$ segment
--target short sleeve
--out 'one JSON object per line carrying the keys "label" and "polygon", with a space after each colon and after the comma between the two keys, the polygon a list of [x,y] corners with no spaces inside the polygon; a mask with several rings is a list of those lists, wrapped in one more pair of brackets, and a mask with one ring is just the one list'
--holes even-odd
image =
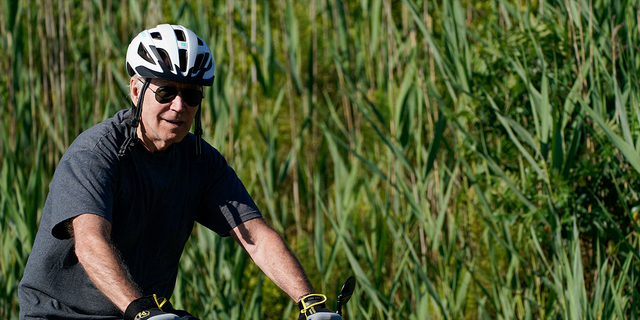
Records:
{"label": "short sleeve", "polygon": [[205,184],[203,205],[197,219],[198,222],[222,236],[228,236],[229,231],[247,221],[262,216],[258,208],[234,170],[229,166],[223,156],[211,146],[207,164],[207,183]]}
{"label": "short sleeve", "polygon": [[87,213],[99,215],[111,222],[114,196],[116,171],[117,163],[112,162],[101,154],[90,150],[75,151],[69,156],[65,155],[56,170],[51,184],[48,198],[51,202],[52,235],[59,239],[66,239],[70,237],[66,222],[79,215]]}

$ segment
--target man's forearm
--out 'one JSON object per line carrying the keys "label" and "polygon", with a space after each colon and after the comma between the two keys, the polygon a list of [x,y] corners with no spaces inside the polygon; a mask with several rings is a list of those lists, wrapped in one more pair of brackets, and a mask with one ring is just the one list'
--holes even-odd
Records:
{"label": "man's forearm", "polygon": [[280,236],[274,231],[263,240],[264,250],[258,250],[252,257],[256,263],[266,275],[270,279],[284,291],[297,303],[301,296],[313,292],[313,288],[309,281],[303,268],[292,252],[288,249]]}
{"label": "man's forearm", "polygon": [[96,287],[122,311],[124,312],[131,301],[141,297],[141,293],[131,279],[127,270],[121,261],[116,250],[112,246],[109,241],[110,225],[105,219],[95,215],[89,214],[85,214],[73,219],[73,225],[76,254],[87,274]]}
{"label": "man's forearm", "polygon": [[260,219],[253,219],[234,229],[232,234],[247,252],[256,264],[265,274],[270,279],[280,288],[290,296],[295,302],[299,301],[300,296],[313,292],[313,288],[310,283],[300,263],[286,245],[278,233],[273,230]]}

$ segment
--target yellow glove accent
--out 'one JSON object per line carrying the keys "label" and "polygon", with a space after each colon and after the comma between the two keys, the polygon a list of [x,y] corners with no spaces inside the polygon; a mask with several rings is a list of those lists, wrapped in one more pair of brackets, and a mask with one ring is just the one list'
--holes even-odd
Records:
{"label": "yellow glove accent", "polygon": [[161,301],[159,301],[157,295],[155,294],[153,294],[153,297],[161,312],[162,310],[162,306],[166,303],[167,299],[162,297],[161,298],[160,297]]}
{"label": "yellow glove accent", "polygon": [[[323,303],[327,301],[327,297],[325,295],[321,294],[311,294],[304,296],[300,301],[303,307],[300,313],[305,313],[310,309],[311,309],[315,306]],[[305,300],[306,299],[313,296],[319,297],[323,298],[322,299],[308,305],[307,304]],[[312,314],[316,312],[312,310]]]}

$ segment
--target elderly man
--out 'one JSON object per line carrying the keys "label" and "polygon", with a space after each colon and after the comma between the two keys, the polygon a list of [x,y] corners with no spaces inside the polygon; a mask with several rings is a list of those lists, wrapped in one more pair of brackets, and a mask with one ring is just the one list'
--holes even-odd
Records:
{"label": "elderly man", "polygon": [[[196,221],[222,236],[232,236],[268,277],[299,304],[301,319],[342,319],[324,307],[324,295],[315,294],[300,264],[276,232],[265,223],[258,209],[234,171],[218,151],[203,140],[200,122],[200,107],[203,96],[202,86],[210,86],[214,79],[214,64],[210,50],[202,39],[185,27],[165,24],[139,33],[128,46],[126,65],[130,78],[131,109],[122,111],[78,136],[62,158],[51,182],[38,233],[19,288],[20,319],[147,319],[156,320],[197,319],[186,311],[174,309],[168,300],[174,289],[181,254]],[[188,132],[195,121],[195,135]]]}

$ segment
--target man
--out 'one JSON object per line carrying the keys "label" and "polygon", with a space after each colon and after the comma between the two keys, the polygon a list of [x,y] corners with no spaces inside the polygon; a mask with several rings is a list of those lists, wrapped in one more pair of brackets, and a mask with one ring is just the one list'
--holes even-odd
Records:
{"label": "man", "polygon": [[[156,320],[197,319],[186,311],[174,309],[167,299],[173,292],[181,254],[196,221],[221,235],[233,237],[270,279],[298,303],[301,310],[300,319],[342,319],[324,307],[324,295],[315,294],[301,266],[277,233],[265,224],[258,209],[241,182],[220,153],[201,139],[200,110],[203,86],[210,86],[214,79],[214,63],[209,49],[205,42],[188,28],[165,24],[142,32],[133,39],[128,48],[126,60],[130,79],[131,109],[118,112],[115,116],[79,135],[62,158],[52,180],[35,242],[19,287],[20,319],[143,319]],[[195,120],[195,134],[188,133]]]}

